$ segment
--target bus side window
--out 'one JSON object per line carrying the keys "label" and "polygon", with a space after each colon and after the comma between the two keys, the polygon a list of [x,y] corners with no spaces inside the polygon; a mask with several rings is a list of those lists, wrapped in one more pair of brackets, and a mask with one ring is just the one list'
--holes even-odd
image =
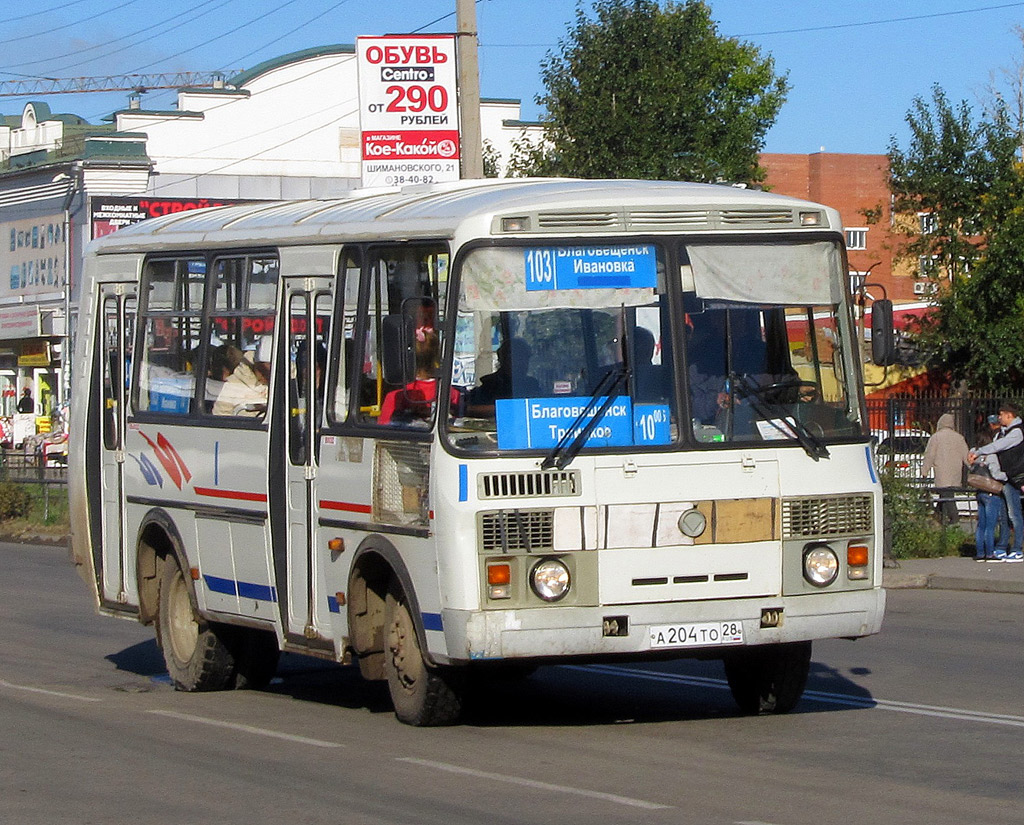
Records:
{"label": "bus side window", "polygon": [[278,276],[278,260],[269,256],[240,256],[218,259],[213,266],[214,301],[209,342],[206,354],[204,385],[204,410],[216,416],[262,418],[266,411],[273,347],[275,295]]}
{"label": "bus side window", "polygon": [[351,368],[356,347],[356,332],[362,256],[359,249],[349,248],[343,251],[339,266],[341,286],[338,290],[336,316],[342,319],[341,330],[335,330],[336,350],[332,360],[332,369],[328,378],[332,382],[328,389],[327,409],[329,422],[333,424],[346,421],[350,396]]}
{"label": "bus side window", "polygon": [[[359,338],[362,350],[359,354],[358,385],[359,420],[364,423],[422,428],[431,420],[436,405],[437,369],[440,362],[443,296],[447,283],[448,252],[444,246],[416,246],[404,244],[371,249],[369,265],[369,299]],[[405,317],[411,338],[410,345],[418,354],[417,375],[405,383],[387,383],[382,362],[386,321],[388,315],[394,319]]]}
{"label": "bus side window", "polygon": [[193,259],[150,260],[144,273],[141,322],[143,326],[142,347],[139,368],[139,387],[135,405],[135,410],[186,416],[191,410],[195,384],[194,360],[200,344],[201,319],[205,289],[206,261]]}

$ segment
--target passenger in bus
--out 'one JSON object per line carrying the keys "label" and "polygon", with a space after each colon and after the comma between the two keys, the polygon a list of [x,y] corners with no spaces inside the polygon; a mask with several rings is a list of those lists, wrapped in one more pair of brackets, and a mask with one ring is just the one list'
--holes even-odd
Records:
{"label": "passenger in bus", "polygon": [[242,355],[241,351],[236,348],[226,344],[220,344],[209,348],[207,373],[205,391],[205,411],[210,414],[216,401],[220,396],[225,383],[241,359]]}
{"label": "passenger in bus", "polygon": [[476,417],[493,417],[495,401],[500,399],[540,397],[543,393],[540,383],[533,377],[528,374],[532,351],[528,343],[522,338],[514,337],[504,341],[498,348],[496,352],[498,363],[495,372],[481,377],[479,385],[469,392],[467,399],[467,414]]}
{"label": "passenger in bus", "polygon": [[269,348],[262,345],[255,351],[243,353],[230,375],[226,378],[212,410],[213,415],[228,416],[259,417],[265,413],[268,398],[269,360]]}
{"label": "passenger in bus", "polygon": [[693,417],[699,425],[715,425],[729,399],[726,389],[726,374],[724,338],[716,336],[716,331],[703,317],[700,323],[694,322],[686,327],[687,335],[688,373]]}
{"label": "passenger in bus", "polygon": [[[386,425],[426,422],[430,420],[437,391],[437,370],[439,365],[440,345],[436,329],[421,327],[416,330],[415,355],[416,375],[413,381],[400,388],[388,392],[384,399],[378,419],[378,423]],[[459,401],[459,392],[452,387],[450,395],[452,406],[457,405]]]}

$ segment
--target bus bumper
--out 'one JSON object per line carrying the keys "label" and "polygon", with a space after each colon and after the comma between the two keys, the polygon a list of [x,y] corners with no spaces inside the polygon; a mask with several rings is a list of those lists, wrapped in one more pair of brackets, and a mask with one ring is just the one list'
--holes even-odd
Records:
{"label": "bus bumper", "polygon": [[[444,651],[432,648],[433,659],[452,663],[512,658],[559,659],[566,657],[600,657],[621,655],[630,658],[678,656],[710,656],[736,648],[736,643],[711,646],[652,647],[651,627],[741,622],[745,646],[830,638],[858,638],[879,632],[885,607],[885,592],[881,587],[850,592],[695,603],[660,603],[603,607],[552,607],[532,609],[473,611],[443,610]],[[777,624],[764,627],[766,619]]]}

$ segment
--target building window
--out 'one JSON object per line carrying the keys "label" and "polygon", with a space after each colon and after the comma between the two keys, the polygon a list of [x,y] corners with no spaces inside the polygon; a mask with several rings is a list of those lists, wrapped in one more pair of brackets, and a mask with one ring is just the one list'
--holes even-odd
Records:
{"label": "building window", "polygon": [[937,216],[933,213],[918,213],[918,216],[920,224],[920,234],[926,235],[935,233],[938,229]]}
{"label": "building window", "polygon": [[846,235],[846,245],[849,250],[865,250],[867,247],[866,239],[868,228],[848,228],[845,233]]}
{"label": "building window", "polygon": [[938,256],[932,255],[933,256],[923,255],[919,257],[918,272],[917,277],[923,279],[929,279],[937,277],[939,273],[939,260]]}

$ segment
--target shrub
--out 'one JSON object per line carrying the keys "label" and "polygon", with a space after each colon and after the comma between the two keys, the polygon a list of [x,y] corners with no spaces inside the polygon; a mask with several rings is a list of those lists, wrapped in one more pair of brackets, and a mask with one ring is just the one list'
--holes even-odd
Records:
{"label": "shrub", "polygon": [[16,518],[23,518],[28,516],[32,508],[32,495],[21,485],[9,482],[1,482],[0,487],[0,521]]}
{"label": "shrub", "polygon": [[892,556],[897,559],[940,557],[958,554],[965,538],[963,530],[956,526],[941,527],[934,519],[931,504],[922,497],[920,488],[909,480],[898,477],[886,470],[881,476],[886,514],[891,523],[892,535]]}

